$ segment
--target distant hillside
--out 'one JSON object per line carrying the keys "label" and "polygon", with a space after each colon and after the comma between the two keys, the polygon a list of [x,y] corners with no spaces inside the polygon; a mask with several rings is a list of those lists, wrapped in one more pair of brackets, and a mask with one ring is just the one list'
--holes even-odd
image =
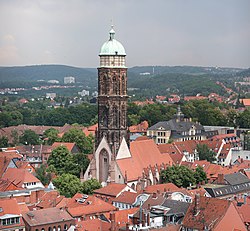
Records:
{"label": "distant hillside", "polygon": [[239,76],[248,77],[250,77],[250,68],[247,69],[242,71],[238,73]]}
{"label": "distant hillside", "polygon": [[154,74],[156,75],[169,73],[188,74],[193,75],[212,74],[234,74],[238,72],[242,71],[245,69],[237,68],[233,68],[213,67],[209,67],[189,66],[143,66],[137,67],[137,66],[129,69],[129,71],[134,73],[143,75],[144,74],[149,74],[149,72],[152,76]]}
{"label": "distant hillside", "polygon": [[[248,75],[250,69],[245,70],[238,68],[225,68],[207,67],[185,66],[142,66],[140,67],[133,67],[128,69],[128,86],[131,88],[139,88],[139,90],[134,94],[148,96],[159,94],[167,94],[173,92],[190,95],[200,93],[205,94],[209,94],[210,92],[223,93],[221,88],[216,83],[216,81],[221,81],[228,87],[234,87],[235,76],[243,76]],[[88,86],[93,89],[97,87],[97,68],[81,68],[63,65],[36,65],[34,66],[8,67],[0,67],[0,84],[2,88],[11,87],[31,87],[35,85],[41,85],[44,83],[37,80],[43,80],[46,82],[49,80],[57,80],[62,84],[65,76],[74,76],[78,86]]]}
{"label": "distant hillside", "polygon": [[67,76],[71,76],[75,77],[77,82],[81,82],[87,85],[92,86],[97,84],[97,78],[96,69],[92,68],[79,68],[70,66],[60,65],[36,65],[35,66],[31,66],[9,67],[0,67],[0,82],[4,83],[5,82],[23,82],[21,81],[30,82],[35,82],[39,80],[43,80],[47,82],[49,80],[57,80],[61,83],[63,83],[63,79]]}

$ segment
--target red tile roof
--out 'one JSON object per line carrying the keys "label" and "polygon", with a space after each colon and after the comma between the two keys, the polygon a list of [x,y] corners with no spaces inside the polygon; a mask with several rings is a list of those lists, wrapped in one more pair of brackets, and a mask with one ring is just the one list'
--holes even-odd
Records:
{"label": "red tile roof", "polygon": [[38,179],[26,170],[24,169],[8,168],[6,172],[3,177],[3,179],[8,180],[12,182],[19,187],[23,187],[21,186],[25,183],[40,182],[40,180]]}
{"label": "red tile roof", "polygon": [[22,189],[18,187],[14,184],[14,183],[8,180],[0,179],[0,192],[15,190]]}
{"label": "red tile roof", "polygon": [[132,133],[146,133],[147,129],[148,129],[149,125],[147,121],[144,121],[140,123],[141,124],[131,126],[129,127],[129,131]]}
{"label": "red tile roof", "polygon": [[136,198],[138,195],[138,193],[128,192],[130,191],[125,191],[123,192],[117,197],[113,199],[112,198],[112,202],[117,202],[129,204],[133,204],[135,202]]}
{"label": "red tile roof", "polygon": [[6,214],[11,214],[20,215],[21,213],[20,209],[17,202],[15,198],[10,198],[12,199],[1,199],[0,202],[0,208],[2,208],[2,210],[0,210],[0,216],[2,216]]}
{"label": "red tile roof", "polygon": [[54,142],[52,146],[52,149],[54,149],[61,146],[65,146],[68,150],[69,151],[71,152],[73,148],[75,145],[75,143],[65,142]]}
{"label": "red tile roof", "polygon": [[231,202],[227,200],[218,199],[214,198],[202,197],[201,195],[199,205],[199,210],[198,214],[194,214],[195,203],[195,199],[193,202],[190,206],[185,216],[183,221],[183,225],[188,228],[196,229],[200,230],[204,230],[205,227],[215,227],[215,226],[221,219],[226,213],[229,207]]}
{"label": "red tile roof", "polygon": [[[115,221],[117,229],[118,228],[125,227],[126,225],[126,223],[132,224],[131,220],[129,219],[129,215],[132,215],[138,212],[139,208],[130,208],[132,209],[127,209],[116,211],[113,212],[115,216]],[[110,220],[110,213],[104,213],[104,216],[108,219]]]}
{"label": "red tile roof", "polygon": [[244,202],[243,201],[245,200],[241,201],[243,202],[243,204],[241,206],[237,206],[236,204],[236,208],[241,215],[243,219],[244,223],[250,223],[250,197],[247,197],[246,200],[246,204],[244,204]]}
{"label": "red tile roof", "polygon": [[45,192],[42,196],[43,197],[39,198],[39,202],[36,206],[42,209],[54,207],[56,207],[56,205],[60,203],[65,197],[60,195],[58,191],[54,190],[56,191]]}
{"label": "red tile roof", "polygon": [[95,219],[89,220],[90,219],[83,221],[76,221],[76,227],[77,231],[101,231],[110,230],[111,226],[111,223],[109,222],[104,221],[99,219]]}
{"label": "red tile roof", "polygon": [[121,190],[123,190],[128,186],[125,184],[111,183],[106,186],[99,189],[94,190],[94,194],[100,194],[108,196],[115,197],[123,191]]}
{"label": "red tile roof", "polygon": [[184,99],[184,101],[197,100],[203,100],[208,98],[204,96],[185,96]]}
{"label": "red tile roof", "polygon": [[242,99],[242,102],[245,107],[249,107],[250,105],[250,99]]}
{"label": "red tile roof", "polygon": [[94,196],[90,195],[87,197],[83,203],[81,202],[77,202],[80,200],[79,199],[83,198],[83,194],[77,193],[72,199],[68,201],[67,205],[68,209],[68,212],[74,217],[80,217],[93,215],[97,213],[102,213],[117,210],[117,208],[116,208],[110,204]]}
{"label": "red tile roof", "polygon": [[143,175],[142,174],[142,173],[144,169],[150,166],[154,166],[158,164],[159,165],[163,163],[165,164],[172,165],[173,161],[172,160],[168,154],[161,154],[159,150],[153,140],[149,139],[150,140],[143,140],[137,141],[137,140],[131,143],[130,148],[131,155],[132,157],[117,160],[117,163],[124,177],[126,172],[127,174],[127,180],[130,181],[136,180]]}
{"label": "red tile roof", "polygon": [[62,210],[58,208],[49,208],[45,209],[37,210],[30,211],[24,214],[23,215],[24,220],[30,225],[28,226],[35,226],[49,224],[49,223],[52,224],[64,221],[72,221],[73,224],[74,222],[74,220],[66,210]]}
{"label": "red tile roof", "polygon": [[145,189],[145,193],[151,194],[159,192],[159,193],[168,192],[173,192],[180,191],[180,188],[175,185],[172,183],[168,183],[164,184],[160,184],[147,186]]}

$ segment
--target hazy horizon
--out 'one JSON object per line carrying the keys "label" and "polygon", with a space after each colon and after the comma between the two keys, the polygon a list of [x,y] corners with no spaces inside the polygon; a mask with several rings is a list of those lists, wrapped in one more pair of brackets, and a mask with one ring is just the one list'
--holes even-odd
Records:
{"label": "hazy horizon", "polygon": [[108,1],[94,0],[75,0],[71,1],[61,0],[39,0],[35,1],[29,0],[1,0],[0,5],[0,66],[22,66],[54,64],[78,67],[95,68],[99,65],[99,50],[101,46],[108,38],[112,19],[115,27],[116,39],[124,45],[127,55],[127,67],[142,66],[188,66],[250,68],[250,0],[223,0],[219,1],[213,0],[207,1],[187,0],[156,0],[132,1],[112,0]]}

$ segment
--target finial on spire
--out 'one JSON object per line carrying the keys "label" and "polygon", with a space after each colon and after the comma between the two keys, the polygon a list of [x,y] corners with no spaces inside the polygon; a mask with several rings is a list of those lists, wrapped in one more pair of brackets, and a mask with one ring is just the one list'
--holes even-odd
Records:
{"label": "finial on spire", "polygon": [[111,19],[111,29],[109,33],[110,33],[110,40],[113,40],[115,35],[114,27],[113,23],[113,19]]}

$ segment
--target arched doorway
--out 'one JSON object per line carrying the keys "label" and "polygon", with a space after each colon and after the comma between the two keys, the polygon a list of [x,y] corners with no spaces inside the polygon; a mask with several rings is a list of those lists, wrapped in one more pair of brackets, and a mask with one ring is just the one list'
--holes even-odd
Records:
{"label": "arched doorway", "polygon": [[102,182],[106,182],[108,177],[109,163],[109,157],[108,153],[106,149],[102,149],[100,152],[99,157],[99,181]]}

